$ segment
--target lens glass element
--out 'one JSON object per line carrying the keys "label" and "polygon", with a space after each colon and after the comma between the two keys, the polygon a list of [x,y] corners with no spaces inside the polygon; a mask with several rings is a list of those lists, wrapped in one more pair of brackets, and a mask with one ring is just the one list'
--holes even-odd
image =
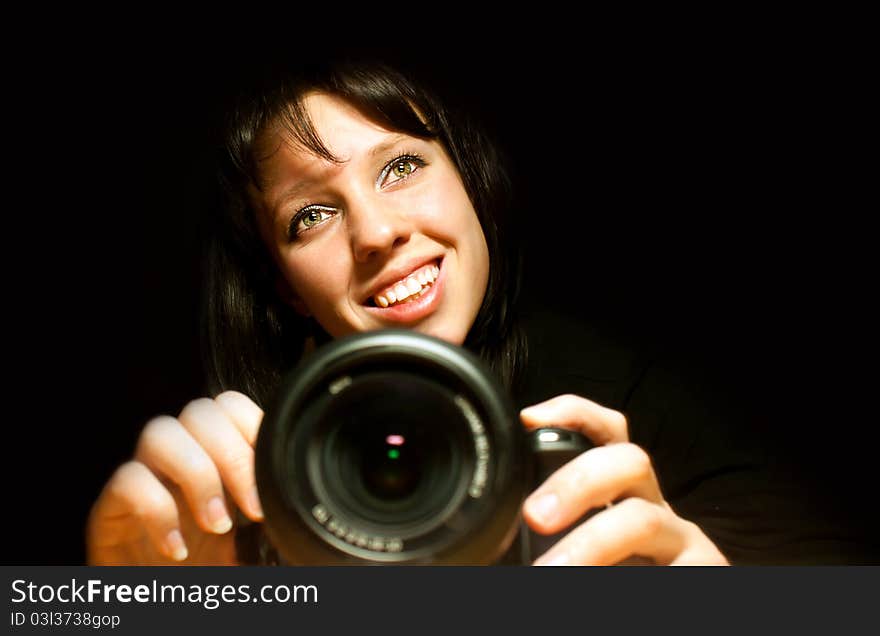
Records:
{"label": "lens glass element", "polygon": [[401,532],[429,523],[435,524],[443,521],[447,512],[463,497],[473,464],[473,442],[469,439],[466,421],[448,389],[440,384],[412,374],[377,372],[358,377],[326,404],[320,416],[319,430],[325,431],[317,471],[326,500],[341,516],[354,525]]}

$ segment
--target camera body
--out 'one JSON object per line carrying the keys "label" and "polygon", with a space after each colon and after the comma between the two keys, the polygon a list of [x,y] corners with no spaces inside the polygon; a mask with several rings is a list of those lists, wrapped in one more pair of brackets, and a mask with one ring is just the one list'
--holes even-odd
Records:
{"label": "camera body", "polygon": [[562,429],[542,429],[526,435],[506,391],[471,352],[438,339],[406,330],[382,330],[345,337],[320,347],[286,376],[276,401],[267,409],[256,445],[256,478],[265,517],[264,531],[282,563],[309,565],[398,564],[456,564],[529,563],[556,539],[536,536],[523,525],[520,512],[523,499],[554,470],[590,446],[582,436]]}

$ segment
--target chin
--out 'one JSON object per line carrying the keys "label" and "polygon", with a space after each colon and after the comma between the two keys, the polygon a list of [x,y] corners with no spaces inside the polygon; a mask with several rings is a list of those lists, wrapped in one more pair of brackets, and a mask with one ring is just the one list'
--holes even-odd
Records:
{"label": "chin", "polygon": [[451,344],[460,346],[463,345],[467,335],[467,330],[459,326],[427,326],[414,329],[420,333],[435,337],[445,341]]}

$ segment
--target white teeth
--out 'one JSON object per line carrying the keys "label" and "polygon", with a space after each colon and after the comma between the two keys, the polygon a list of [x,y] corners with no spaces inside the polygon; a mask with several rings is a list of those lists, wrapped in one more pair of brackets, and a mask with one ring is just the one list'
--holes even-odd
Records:
{"label": "white teeth", "polygon": [[394,286],[391,290],[387,291],[383,294],[376,294],[373,299],[376,305],[383,308],[403,301],[410,297],[417,298],[425,291],[425,287],[432,284],[436,280],[439,275],[439,267],[435,265],[431,265],[420,270]]}

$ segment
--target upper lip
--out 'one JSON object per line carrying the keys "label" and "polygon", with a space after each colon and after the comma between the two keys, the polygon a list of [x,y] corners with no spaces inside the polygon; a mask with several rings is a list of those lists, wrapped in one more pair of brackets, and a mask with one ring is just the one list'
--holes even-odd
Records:
{"label": "upper lip", "polygon": [[428,257],[415,257],[397,265],[387,267],[376,279],[364,300],[364,303],[368,302],[371,298],[391,285],[405,278],[418,269],[441,258],[440,256],[432,256]]}

